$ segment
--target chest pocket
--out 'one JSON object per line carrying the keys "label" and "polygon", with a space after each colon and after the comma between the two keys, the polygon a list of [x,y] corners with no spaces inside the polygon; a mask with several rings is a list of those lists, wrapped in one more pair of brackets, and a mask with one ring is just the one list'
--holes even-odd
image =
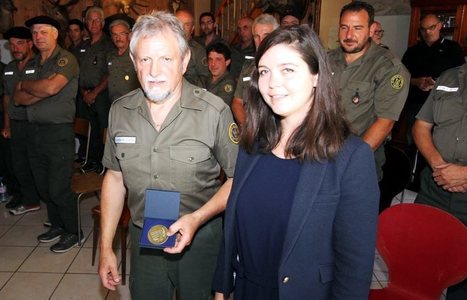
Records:
{"label": "chest pocket", "polygon": [[201,190],[204,186],[204,176],[212,167],[213,155],[208,147],[200,146],[170,146],[170,165],[171,181],[179,191],[192,191],[190,192]]}
{"label": "chest pocket", "polygon": [[453,92],[437,91],[436,95],[433,100],[434,110],[434,122],[441,126],[449,125],[457,122],[462,119],[464,114],[464,110],[461,96],[459,92]]}
{"label": "chest pocket", "polygon": [[[368,82],[358,81],[354,81],[350,80],[345,88],[345,93],[343,93],[343,97],[347,97],[341,100],[343,101],[348,102],[349,100],[353,107],[358,107],[358,106],[368,102],[371,97],[371,84]],[[358,100],[355,98],[358,97]]]}
{"label": "chest pocket", "polygon": [[119,161],[119,163],[125,178],[131,178],[131,173],[136,173],[140,171],[142,166],[147,164],[147,162],[141,164],[139,161],[142,151],[142,146],[135,144],[117,144],[115,156]]}

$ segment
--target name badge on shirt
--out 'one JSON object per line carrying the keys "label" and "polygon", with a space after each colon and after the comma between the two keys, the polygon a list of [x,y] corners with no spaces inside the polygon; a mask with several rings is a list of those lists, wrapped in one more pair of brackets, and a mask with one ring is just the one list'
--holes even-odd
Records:
{"label": "name badge on shirt", "polygon": [[115,143],[118,144],[136,144],[136,137],[130,137],[118,136],[116,137],[115,138]]}
{"label": "name badge on shirt", "polygon": [[436,90],[439,90],[447,92],[457,92],[459,88],[457,87],[452,87],[444,86],[438,85],[440,86],[437,86]]}
{"label": "name badge on shirt", "polygon": [[27,70],[26,69],[25,74],[31,74],[35,73],[35,72],[34,68],[33,70]]}
{"label": "name badge on shirt", "polygon": [[251,77],[243,77],[242,80],[244,82],[251,81]]}
{"label": "name badge on shirt", "polygon": [[4,72],[5,77],[6,76],[8,75],[12,75],[15,73],[12,71],[7,71],[9,72]]}
{"label": "name badge on shirt", "polygon": [[80,49],[81,54],[82,53],[86,52],[86,49]]}

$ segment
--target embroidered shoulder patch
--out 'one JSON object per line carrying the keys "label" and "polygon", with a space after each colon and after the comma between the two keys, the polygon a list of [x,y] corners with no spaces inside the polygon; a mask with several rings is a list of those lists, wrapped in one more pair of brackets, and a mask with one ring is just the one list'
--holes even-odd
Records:
{"label": "embroidered shoulder patch", "polygon": [[392,88],[397,90],[401,89],[404,85],[404,78],[399,74],[392,76],[390,82],[391,80],[391,84]]}
{"label": "embroidered shoulder patch", "polygon": [[57,63],[59,67],[63,67],[67,65],[68,63],[68,59],[65,57],[63,57],[59,59]]}
{"label": "embroidered shoulder patch", "polygon": [[226,84],[224,87],[224,91],[228,93],[231,93],[233,89],[232,85],[230,84]]}
{"label": "embroidered shoulder patch", "polygon": [[240,132],[237,124],[235,123],[231,123],[229,127],[229,133],[228,131],[229,137],[229,138],[234,144],[238,144],[240,140]]}

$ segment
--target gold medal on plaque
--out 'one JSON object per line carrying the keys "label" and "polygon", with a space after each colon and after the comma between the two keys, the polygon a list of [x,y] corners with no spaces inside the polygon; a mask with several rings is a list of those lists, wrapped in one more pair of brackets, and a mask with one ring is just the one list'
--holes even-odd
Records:
{"label": "gold medal on plaque", "polygon": [[160,245],[164,243],[168,240],[168,228],[163,225],[156,225],[151,227],[148,231],[148,238],[149,242],[155,245]]}

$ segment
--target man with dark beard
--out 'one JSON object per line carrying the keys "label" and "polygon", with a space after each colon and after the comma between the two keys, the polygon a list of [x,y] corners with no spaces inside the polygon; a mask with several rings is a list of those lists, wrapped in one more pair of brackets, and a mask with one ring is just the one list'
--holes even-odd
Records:
{"label": "man with dark beard", "polygon": [[216,42],[225,42],[228,46],[228,42],[221,37],[216,34],[216,24],[214,15],[210,12],[205,12],[200,15],[199,20],[201,35],[194,39],[204,47],[206,47],[210,44]]}
{"label": "man with dark beard", "polygon": [[371,146],[375,154],[376,163],[379,181],[382,177],[382,167],[385,161],[384,144],[388,138],[394,124],[398,119],[407,97],[410,75],[398,58],[394,57],[390,51],[379,46],[370,40],[370,30],[374,25],[374,8],[365,2],[355,1],[344,6],[340,13],[339,36],[340,48],[332,50],[329,54],[330,61],[334,76],[341,98],[342,105],[345,111],[345,115],[351,126],[352,130]]}
{"label": "man with dark beard", "polygon": [[4,81],[5,93],[3,97],[4,113],[4,126],[2,132],[2,137],[10,139],[11,154],[13,171],[19,183],[20,197],[16,197],[6,205],[10,209],[10,213],[14,215],[20,215],[40,209],[40,198],[38,194],[32,172],[27,149],[28,142],[27,133],[28,123],[26,110],[26,106],[19,105],[19,106],[14,105],[14,90],[17,82],[21,80],[26,80],[35,76],[35,64],[31,31],[25,27],[13,27],[5,33],[4,37],[9,40],[10,50],[14,60],[6,66],[4,74]]}

